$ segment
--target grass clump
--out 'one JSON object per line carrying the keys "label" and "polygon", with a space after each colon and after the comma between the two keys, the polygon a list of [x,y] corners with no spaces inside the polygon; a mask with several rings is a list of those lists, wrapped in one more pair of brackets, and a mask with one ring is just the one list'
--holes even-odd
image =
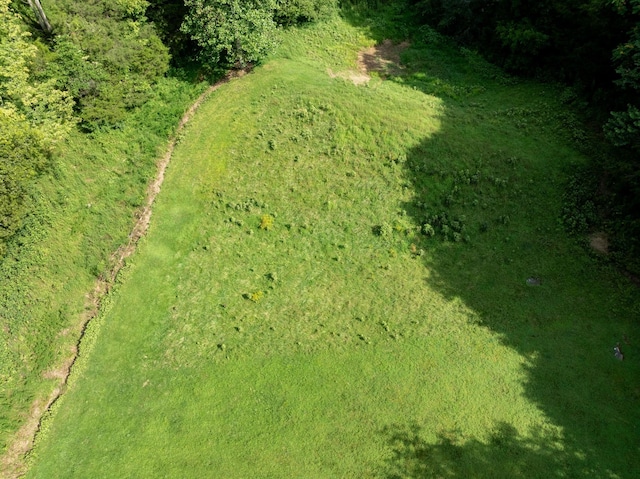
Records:
{"label": "grass clump", "polygon": [[266,231],[271,231],[273,228],[274,224],[274,220],[275,220],[273,216],[269,214],[265,214],[261,216],[260,221],[259,228]]}

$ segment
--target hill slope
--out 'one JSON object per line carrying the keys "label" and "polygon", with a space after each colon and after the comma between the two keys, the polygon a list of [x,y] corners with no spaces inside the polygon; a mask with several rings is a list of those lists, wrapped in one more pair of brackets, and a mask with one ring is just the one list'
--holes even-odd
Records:
{"label": "hill slope", "polygon": [[[376,43],[367,31],[338,20],[284,34],[280,52],[252,74],[220,88],[201,108],[175,152],[148,234],[98,319],[90,326],[70,388],[45,424],[27,477],[182,477],[187,469],[192,477],[560,477],[626,477],[639,466],[636,452],[639,391],[636,386],[639,327],[632,321],[640,306],[635,289],[570,241],[558,225],[561,189],[567,170],[585,160],[571,147],[567,116],[558,109],[557,92],[547,85],[514,82],[466,51],[460,52],[433,36],[413,43],[386,80],[377,72],[365,85],[353,85],[359,51]],[[611,348],[624,337],[628,361],[616,362]]]}

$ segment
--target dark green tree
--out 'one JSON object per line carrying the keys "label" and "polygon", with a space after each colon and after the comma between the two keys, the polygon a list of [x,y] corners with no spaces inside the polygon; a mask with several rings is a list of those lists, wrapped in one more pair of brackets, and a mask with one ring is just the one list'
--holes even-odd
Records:
{"label": "dark green tree", "polygon": [[220,64],[241,66],[261,60],[276,44],[276,26],[274,15],[276,5],[274,0],[185,0],[188,11],[181,29],[197,42],[202,51],[201,56],[203,62],[209,66],[215,66]]}
{"label": "dark green tree", "polygon": [[640,152],[640,0],[631,0],[627,2],[622,0],[617,4],[621,14],[635,17],[635,26],[629,33],[628,40],[618,46],[613,52],[612,58],[618,78],[615,83],[619,90],[620,103],[627,107],[623,109],[612,112],[612,116],[605,126],[605,131],[609,139],[617,146],[628,146]]}

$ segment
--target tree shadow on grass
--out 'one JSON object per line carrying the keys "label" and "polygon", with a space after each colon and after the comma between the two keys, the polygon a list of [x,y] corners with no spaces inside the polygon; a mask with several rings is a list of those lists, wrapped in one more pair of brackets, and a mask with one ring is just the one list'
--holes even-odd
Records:
{"label": "tree shadow on grass", "polygon": [[578,469],[582,461],[577,457],[571,457],[557,445],[549,444],[544,437],[520,438],[514,428],[506,423],[500,423],[491,433],[487,441],[483,442],[476,439],[465,441],[455,432],[440,433],[435,443],[428,442],[423,438],[421,428],[416,425],[387,427],[383,432],[391,446],[392,454],[387,461],[384,477],[391,479],[464,478],[468,479],[491,478],[540,478],[573,477],[570,471]]}
{"label": "tree shadow on grass", "polygon": [[[637,321],[640,306],[638,288],[569,237],[559,223],[562,207],[562,189],[570,171],[583,159],[560,133],[564,125],[551,112],[558,107],[552,95],[542,96],[544,85],[508,84],[481,76],[491,68],[474,75],[472,61],[461,56],[452,60],[450,74],[439,76],[432,73],[428,82],[419,74],[396,79],[399,83],[441,98],[446,105],[439,132],[410,150],[400,160],[414,197],[402,206],[420,232],[407,240],[413,251],[421,251],[426,269],[425,282],[449,300],[460,300],[478,316],[481,325],[496,334],[503,344],[526,358],[524,396],[562,431],[561,448],[540,434],[523,438],[508,424],[500,424],[486,443],[475,439],[465,440],[442,434],[434,445],[423,441],[417,428],[386,430],[394,451],[394,472],[388,477],[638,477],[640,464],[640,328]],[[617,361],[612,349],[619,343],[626,360]],[[482,88],[469,88],[470,81]]]}
{"label": "tree shadow on grass", "polygon": [[[558,158],[523,137],[491,143],[491,130],[479,125],[460,126],[455,117],[443,120],[441,132],[408,153],[404,169],[416,196],[403,206],[422,234],[412,240],[424,253],[424,261],[429,273],[426,283],[449,300],[459,299],[479,316],[481,325],[498,334],[502,342],[526,358],[525,397],[563,430],[564,455],[585,457],[586,467],[572,468],[566,477],[633,477],[639,470],[640,378],[640,332],[635,318],[640,310],[637,290],[628,280],[590,256],[557,225],[561,207],[560,186],[563,169],[553,164]],[[471,441],[460,445],[442,437],[436,446],[418,445],[416,461],[428,456],[439,461],[430,477],[513,477],[511,452],[518,458],[521,477],[544,477],[527,475],[527,463],[549,460],[548,477],[565,477],[565,467],[544,444],[527,444],[504,424],[487,444]],[[626,361],[617,361],[612,350],[618,342],[626,355]],[[456,454],[472,465],[454,467]],[[484,468],[483,472],[470,474],[476,468]],[[410,443],[411,436],[404,436],[404,443]],[[494,135],[509,135],[495,130]]]}

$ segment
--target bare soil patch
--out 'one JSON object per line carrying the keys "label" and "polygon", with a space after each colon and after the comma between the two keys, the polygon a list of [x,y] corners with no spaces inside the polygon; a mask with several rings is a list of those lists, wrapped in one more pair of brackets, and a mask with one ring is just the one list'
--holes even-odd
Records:
{"label": "bare soil patch", "polygon": [[334,72],[330,69],[327,71],[331,78],[341,78],[352,81],[356,86],[366,84],[371,78],[371,73],[376,72],[382,79],[392,75],[398,75],[402,73],[404,69],[401,63],[400,58],[401,53],[411,44],[407,41],[395,44],[390,40],[386,39],[380,44],[366,49],[359,52],[357,62],[358,70],[351,70],[339,72]]}
{"label": "bare soil patch", "polygon": [[358,57],[358,66],[360,71],[367,74],[373,72],[377,72],[382,76],[397,75],[403,72],[403,68],[400,61],[400,54],[410,45],[408,40],[395,45],[391,40],[388,39],[383,41],[380,45],[374,46],[359,52]]}
{"label": "bare soil patch", "polygon": [[591,248],[597,252],[602,254],[607,255],[609,251],[609,243],[607,235],[603,232],[597,232],[589,235],[589,243]]}

